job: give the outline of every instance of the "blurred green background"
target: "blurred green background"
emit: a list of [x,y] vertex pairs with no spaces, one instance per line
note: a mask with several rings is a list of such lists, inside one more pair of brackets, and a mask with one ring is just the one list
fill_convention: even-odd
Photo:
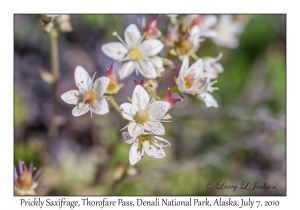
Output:
[[[42,167],[45,175],[40,184],[45,187],[36,191],[37,195],[106,195],[110,194],[123,195],[286,195],[286,15],[234,15],[237,19],[245,21],[245,30],[240,39],[240,46],[234,50],[218,47],[209,39],[202,43],[198,55],[215,57],[222,51],[223,57],[220,62],[224,67],[224,72],[219,75],[217,86],[219,90],[213,93],[219,104],[219,108],[206,108],[204,103],[196,98],[185,95],[184,101],[176,104],[170,113],[173,117],[173,122],[164,124],[167,132],[163,137],[173,145],[164,149],[167,156],[163,159],[153,159],[146,155],[134,167],[139,173],[135,176],[127,176],[120,182],[113,181],[117,171],[122,170],[122,165],[128,164],[128,156],[131,145],[124,143],[120,131],[127,123],[114,109],[110,103],[110,113],[103,116],[94,115],[92,119],[89,114],[76,118],[70,114],[74,106],[66,104],[59,98],[62,93],[75,88],[74,71],[77,65],[83,66],[91,75],[97,70],[97,77],[104,75],[112,60],[103,54],[101,50],[102,44],[117,40],[111,33],[116,30],[122,38],[125,28],[132,23],[137,23],[137,15],[71,15],[73,32],[60,34],[58,39],[61,76],[58,90],[60,122],[59,133],[49,154],[45,152],[45,148],[51,108],[50,85],[42,80],[39,73],[41,67],[50,70],[49,36],[43,32],[40,22],[30,15],[15,15],[14,20],[14,120],[15,124],[14,145],[14,162],[21,158],[28,165],[31,160],[38,169]],[[218,181],[227,185],[235,185],[239,188],[244,181],[276,186],[276,189],[234,190],[222,190],[216,188]],[[140,81],[141,77],[133,74],[120,82],[126,84],[115,97],[119,105],[127,101],[126,97],[131,96],[134,88],[133,76]],[[174,86],[174,77],[178,75],[181,63],[178,59],[175,63],[177,68],[172,71],[167,69],[165,75],[159,81],[158,93]],[[158,27],[165,36],[167,30],[168,16],[160,15]],[[115,72],[122,64],[115,62]],[[206,187],[209,182],[213,182],[214,188]],[[154,15],[146,15],[148,22]]]

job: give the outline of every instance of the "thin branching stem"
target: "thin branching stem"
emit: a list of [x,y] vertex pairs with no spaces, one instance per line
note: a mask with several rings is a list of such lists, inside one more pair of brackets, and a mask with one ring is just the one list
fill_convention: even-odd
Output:
[[120,106],[115,100],[113,96],[112,95],[109,99],[109,100],[114,107],[119,113],[122,117],[122,112],[120,108]]
[[[160,93],[157,94],[157,97],[161,97],[160,98],[165,95],[168,94],[168,90],[164,91]],[[178,87],[176,86],[174,88],[173,86],[170,90],[172,91],[170,92],[174,92],[178,91]]]
[[58,129],[56,121],[57,111],[57,95],[58,83],[60,75],[59,66],[58,50],[57,37],[57,33],[55,29],[52,29],[49,33],[50,46],[51,66],[51,72],[55,79],[51,87],[51,101],[52,101],[50,125],[49,125],[47,146],[48,150],[51,150],[54,141],[57,135]]

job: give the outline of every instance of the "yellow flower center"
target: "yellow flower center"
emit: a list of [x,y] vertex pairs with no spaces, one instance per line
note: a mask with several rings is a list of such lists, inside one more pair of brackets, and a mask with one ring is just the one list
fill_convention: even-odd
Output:
[[88,91],[83,94],[83,99],[85,102],[86,103],[91,104],[95,101],[96,97],[95,92],[93,91]]
[[192,44],[189,40],[185,39],[183,40],[181,40],[178,44],[177,48],[179,52],[181,55],[185,55],[189,53],[190,52],[192,48]]
[[132,49],[128,52],[130,53],[128,54],[130,59],[133,60],[137,60],[141,58],[142,56],[142,55],[141,51],[137,48],[130,48]]
[[31,187],[33,183],[32,176],[32,172],[28,171],[24,171],[19,177],[18,181],[17,181],[20,188],[22,188],[24,190],[30,190]]
[[184,81],[187,89],[190,89],[192,86],[194,82],[194,76],[193,75],[189,75],[185,77],[184,76]]
[[152,136],[150,135],[140,135],[139,138],[139,140],[142,145],[149,144],[152,138]]
[[141,124],[148,122],[149,118],[149,115],[147,111],[143,110],[138,112],[135,114],[135,121]]

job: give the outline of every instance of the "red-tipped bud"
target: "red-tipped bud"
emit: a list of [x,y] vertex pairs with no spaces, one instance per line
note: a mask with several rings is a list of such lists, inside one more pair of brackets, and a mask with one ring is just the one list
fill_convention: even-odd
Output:
[[194,28],[192,27],[195,26],[202,22],[203,18],[203,15],[197,15],[192,21],[189,26],[189,30],[190,29]]
[[32,186],[33,182],[33,179],[32,174],[33,170],[28,170],[27,166],[23,163],[22,162],[23,172],[24,173],[21,173],[17,181],[18,186],[22,189],[25,190],[30,190]]
[[188,39],[189,37],[188,28],[185,32],[185,34],[183,35],[178,43],[178,44],[177,48],[179,52],[181,55],[185,55],[189,53],[191,50],[193,46],[190,40]]
[[143,79],[139,82],[134,78],[133,78],[135,85],[135,86],[140,85],[142,86],[144,81],[144,79]]
[[166,101],[170,103],[170,107],[169,111],[172,107],[173,109],[173,106],[178,102],[183,100],[181,99],[172,98],[172,93],[169,87],[168,89],[168,95],[162,100],[165,101]]
[[177,31],[179,26],[177,24],[174,28],[170,29],[165,41],[168,47],[169,46],[174,46],[175,42],[178,41],[178,35]]
[[154,17],[149,23],[143,30],[144,33],[146,33],[146,38],[155,38],[160,36],[161,34],[162,33],[158,30],[157,25],[158,15],[155,15]]
[[107,76],[110,80],[110,82],[107,88],[106,93],[110,94],[114,94],[118,93],[118,91],[125,85],[123,84],[119,84],[115,73],[113,69],[113,62],[108,70],[107,68]]

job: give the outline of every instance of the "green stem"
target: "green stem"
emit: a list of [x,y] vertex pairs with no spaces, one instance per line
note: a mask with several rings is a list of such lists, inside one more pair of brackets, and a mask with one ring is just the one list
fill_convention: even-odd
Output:
[[113,96],[111,96],[110,99],[111,104],[112,104],[117,111],[118,111],[121,116],[122,116],[122,112],[119,105],[115,100]]
[[195,61],[196,59],[196,61],[200,59],[195,53],[193,53],[190,55]]
[[[160,93],[157,94],[157,97],[161,97],[160,98],[165,95],[168,94],[168,90],[164,91]],[[174,87],[173,87],[170,89],[172,93],[173,92],[177,92],[178,91],[178,87],[176,86]]]
[[52,29],[49,33],[50,46],[51,66],[51,72],[55,79],[53,83],[52,82],[51,91],[52,106],[50,124],[48,132],[48,150],[51,150],[54,141],[57,135],[58,130],[57,125],[58,124],[54,121],[57,115],[57,96],[58,82],[60,75],[59,67],[58,50],[57,37],[57,33],[55,29]]

